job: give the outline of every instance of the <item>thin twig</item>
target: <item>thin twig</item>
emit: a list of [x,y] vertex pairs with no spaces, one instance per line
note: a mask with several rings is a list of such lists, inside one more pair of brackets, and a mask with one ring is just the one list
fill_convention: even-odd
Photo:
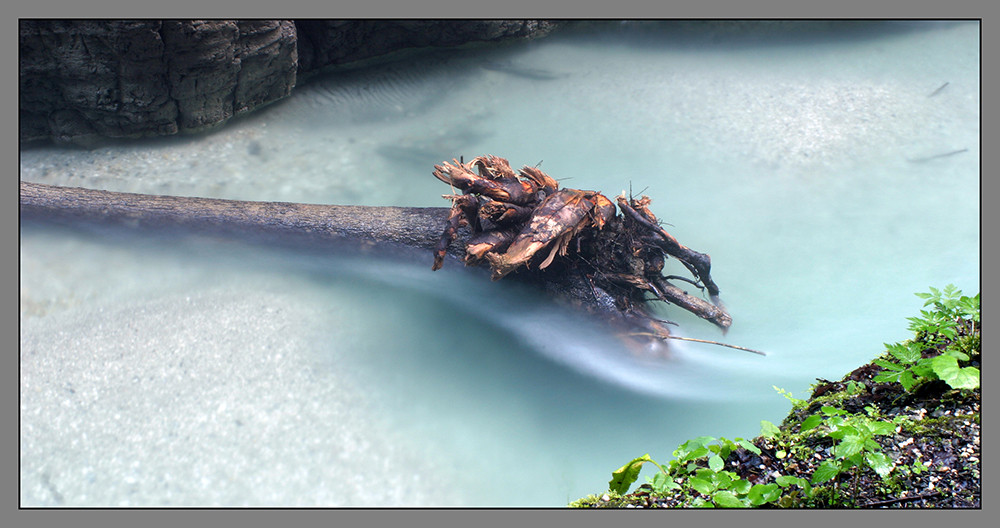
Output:
[[666,335],[644,332],[638,332],[636,333],[631,333],[628,335],[636,335],[656,337],[666,339],[672,339],[686,341],[696,342],[721,346],[749,352],[763,356],[767,355],[765,352],[740,346],[723,343],[715,341],[692,338],[670,335]]
[[918,163],[929,161],[940,158],[947,157],[958,154],[963,153],[968,151],[968,148],[962,148],[964,149],[955,150],[948,152],[944,153],[921,158],[907,158],[907,161],[911,162]]
[[945,87],[949,85],[949,82],[945,82],[945,83],[928,95],[928,97],[932,97],[936,95],[942,91]]
[[915,501],[925,499],[933,498],[941,495],[941,492],[932,492],[934,493],[892,499],[867,503],[862,507],[870,507],[883,506],[898,503]]
[[669,275],[664,277],[664,280],[679,280],[687,282],[700,289],[700,290],[704,290],[704,288],[699,282],[692,279],[680,276],[674,275]]

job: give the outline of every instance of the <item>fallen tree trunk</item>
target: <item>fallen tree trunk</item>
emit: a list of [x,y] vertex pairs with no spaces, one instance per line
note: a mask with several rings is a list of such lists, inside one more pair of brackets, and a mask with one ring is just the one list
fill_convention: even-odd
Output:
[[[209,233],[229,236],[252,242],[277,243],[299,247],[346,249],[381,247],[388,251],[408,249],[426,250],[428,268],[449,214],[449,208],[427,207],[344,206],[279,202],[260,202],[191,197],[137,194],[41,184],[21,181],[20,186],[20,215],[22,220],[73,225],[87,224],[114,225],[153,230],[178,229],[198,233]],[[617,316],[613,301],[591,291],[591,286],[577,276],[549,274],[544,278],[526,277],[554,295],[593,312]],[[470,234],[464,229],[457,235],[459,243],[448,250],[453,257],[464,258],[463,244]]]
[[[346,206],[275,202],[258,202],[205,198],[137,194],[48,185],[21,181],[20,186],[20,212],[22,220],[52,222],[74,225],[85,223],[148,229],[180,229],[191,232],[221,234],[250,241],[335,249],[341,246],[403,248],[426,250],[428,266],[434,261],[434,252],[438,249],[443,228],[448,222],[450,209],[445,208]],[[644,315],[622,310],[611,295],[583,273],[514,273],[511,278],[532,283],[558,300],[599,316],[616,326],[621,334],[632,336],[632,342],[671,338],[661,322]],[[718,324],[720,320],[729,325],[728,313],[675,288],[662,284],[657,293],[660,298],[695,313]],[[465,258],[465,243],[470,237],[469,229],[461,229],[456,235],[458,243],[447,249],[456,258]]]
[[409,247],[431,250],[435,247],[448,214],[448,208],[370,207],[271,202],[259,202],[191,197],[136,194],[40,184],[21,181],[20,186],[20,212],[22,218],[107,223],[147,228],[184,227],[192,230],[271,238],[305,238],[317,241],[348,241],[397,244]]

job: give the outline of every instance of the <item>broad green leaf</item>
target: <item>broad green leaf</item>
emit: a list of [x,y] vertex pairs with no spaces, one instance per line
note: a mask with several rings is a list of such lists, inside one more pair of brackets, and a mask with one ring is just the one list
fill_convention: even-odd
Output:
[[714,471],[718,471],[722,470],[724,466],[724,462],[722,458],[718,455],[712,455],[708,460],[708,467]]
[[957,335],[954,322],[950,322],[942,323],[938,328],[938,333],[947,337],[950,339],[956,339]]
[[948,348],[942,353],[955,358],[959,361],[967,361],[971,358],[968,355],[956,349],[952,348]]
[[841,438],[846,435],[857,435],[862,434],[862,430],[865,422],[860,419],[853,419],[855,420],[846,421],[839,427],[838,431],[840,434],[837,438]]
[[822,423],[823,417],[819,415],[812,415],[804,420],[801,425],[801,431],[804,432],[812,429],[816,427]]
[[683,455],[680,460],[684,461],[688,461],[697,459],[705,456],[709,454],[708,448],[704,446],[701,446]]
[[921,356],[920,345],[912,346],[912,347],[906,344],[897,343],[891,345],[887,344],[885,345],[892,356],[902,363],[907,364],[912,363],[920,359]]
[[698,492],[709,496],[717,490],[717,484],[710,479],[702,477],[692,477],[688,480],[688,484]]
[[835,407],[829,406],[821,406],[821,410],[825,415],[830,416],[836,416],[848,414],[845,411]]
[[794,484],[802,488],[806,495],[811,495],[811,488],[809,481],[803,478],[787,475],[780,475],[775,479],[775,483],[784,488]]
[[881,383],[889,383],[898,382],[900,378],[900,372],[883,371],[883,372],[873,377],[873,381]]
[[776,484],[781,487],[787,487],[788,485],[795,484],[802,486],[808,482],[804,479],[790,475],[779,475],[775,480]]
[[914,332],[929,331],[931,323],[923,318],[915,317],[908,317],[906,318],[910,323],[908,329]]
[[876,359],[872,361],[876,365],[889,370],[890,371],[901,371],[905,369],[905,367],[890,361],[881,359]]
[[838,475],[840,471],[839,465],[832,461],[827,460],[820,465],[813,474],[812,479],[812,484],[820,484],[829,481]]
[[[758,455],[762,452],[760,449],[748,440],[741,439],[736,442],[744,448]],[[763,426],[762,428],[762,435],[763,433]],[[770,425],[773,426],[773,424]]]
[[[766,438],[773,438],[780,433],[780,429],[776,425],[769,421],[763,420],[761,422],[761,428],[760,435]],[[759,449],[754,453],[759,454]],[[745,445],[744,445],[747,449],[751,449]]]
[[974,297],[962,297],[959,302],[958,307],[960,310],[960,315],[966,318],[978,322],[980,319],[980,295],[978,294]]
[[833,416],[828,418],[826,422],[828,427],[831,429],[831,433],[828,436],[835,438],[840,438],[844,433],[836,434],[838,429],[844,424],[845,420],[839,416]]
[[866,462],[878,473],[880,477],[886,477],[892,470],[894,466],[892,460],[884,453],[879,452],[877,453],[868,453],[865,457]]
[[663,493],[672,489],[680,489],[681,486],[676,483],[673,479],[661,471],[655,474],[650,481],[654,492]]
[[748,505],[735,496],[731,491],[717,491],[712,497],[716,505],[725,508],[743,508],[748,506]]
[[879,421],[875,421],[870,424],[871,430],[873,434],[877,436],[882,435],[886,435],[891,434],[895,432],[895,426],[892,422]]
[[715,437],[704,436],[686,441],[673,451],[673,455],[680,460],[685,461],[698,458],[707,454],[708,450],[705,446],[715,440]]
[[958,364],[957,359],[951,356],[941,355],[934,358],[931,363],[931,367],[938,377],[947,383],[953,388],[960,389],[973,389],[979,387],[980,383],[980,373],[978,369],[974,367],[970,367],[960,368]]
[[865,443],[865,439],[856,434],[852,434],[844,437],[835,449],[835,455],[839,458],[848,458],[859,452],[863,449]]
[[923,358],[910,368],[914,375],[919,378],[936,379],[936,375],[931,366],[932,358]]
[[752,487],[747,494],[747,498],[753,506],[757,506],[769,502],[776,501],[781,495],[781,491],[778,485],[774,483],[770,483],[768,484],[757,484]]
[[981,374],[978,368],[974,367],[965,367],[960,369],[957,377],[953,382],[949,382],[953,388],[964,389],[974,389],[980,387]]
[[862,467],[865,462],[864,455],[866,454],[862,451],[854,454],[844,459],[842,459],[850,463],[846,464],[841,463],[840,467],[842,472],[849,468],[854,467]]
[[641,457],[636,458],[612,473],[612,478],[609,482],[609,490],[622,494],[627,493],[629,488],[637,479],[643,463],[648,462],[652,460],[647,453]]
[[904,390],[909,391],[915,385],[916,381],[913,374],[910,370],[906,370],[899,373],[898,377],[898,381],[904,388]]
[[718,450],[713,451],[724,460],[727,459],[732,452],[734,450],[738,447],[736,443],[725,438],[721,438],[720,441],[722,444]]
[[720,471],[713,474],[711,478],[715,484],[717,489],[728,489],[731,484],[733,480],[734,473],[726,471]]
[[782,487],[785,487],[791,484],[795,483],[798,478],[790,475],[779,475],[775,480],[776,484]]
[[729,489],[737,494],[746,494],[750,490],[752,485],[749,481],[741,479],[737,479],[730,485]]

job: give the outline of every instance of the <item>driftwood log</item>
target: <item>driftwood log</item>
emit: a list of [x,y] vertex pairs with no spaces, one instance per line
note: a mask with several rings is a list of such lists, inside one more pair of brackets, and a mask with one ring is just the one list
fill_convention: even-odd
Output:
[[[20,214],[22,221],[68,224],[78,226],[82,224],[114,225],[153,230],[180,230],[185,232],[218,234],[253,242],[338,250],[359,248],[426,252],[429,266],[439,246],[443,227],[448,223],[450,208],[346,206],[276,202],[256,202],[206,198],[136,194],[41,184],[21,181],[20,186]],[[623,335],[631,336],[631,343],[672,338],[661,323],[647,315],[623,311],[612,296],[581,273],[539,273],[514,273],[509,279],[532,283],[558,300],[604,318]],[[718,308],[671,286],[662,292],[669,301],[725,328],[731,321],[723,308],[724,325],[705,312],[718,313]],[[456,243],[447,250],[457,263],[466,256],[464,248],[470,236],[468,228],[456,233]],[[723,345],[753,352],[759,352],[730,345]]]
[[348,241],[397,244],[430,251],[434,248],[448,213],[446,208],[368,207],[274,202],[260,202],[190,197],[139,194],[47,185],[21,181],[20,186],[20,213],[22,219],[75,222],[80,221],[114,224],[156,229],[179,227],[197,231],[271,240],[286,239],[314,241]]
[[[49,185],[20,181],[20,220],[71,225],[89,224],[115,225],[154,230],[180,230],[229,236],[247,241],[303,247],[326,246],[334,249],[381,248],[390,253],[395,250],[424,250],[429,267],[449,214],[449,207],[429,207],[344,206],[278,202],[261,202],[192,197],[138,194]],[[554,275],[545,287],[553,291],[563,290],[567,296],[600,311],[608,311],[611,307],[594,300],[587,286],[572,278],[565,280]],[[448,250],[452,256],[460,258],[465,255],[459,243]],[[457,238],[462,243],[469,234],[463,230]]]

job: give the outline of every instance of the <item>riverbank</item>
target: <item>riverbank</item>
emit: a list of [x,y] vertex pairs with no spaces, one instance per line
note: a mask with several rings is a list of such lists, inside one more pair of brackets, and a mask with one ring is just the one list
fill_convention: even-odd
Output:
[[[830,508],[981,508],[980,425],[981,394],[978,371],[981,358],[979,296],[966,297],[952,287],[920,294],[931,308],[909,319],[914,339],[887,346],[887,352],[836,381],[818,379],[806,401],[778,389],[794,406],[780,426],[762,421],[761,435],[751,440],[702,437],[685,442],[673,453],[676,458],[665,465],[641,456],[614,472],[609,491],[577,500],[569,506],[588,508],[751,507]],[[661,468],[646,483],[625,494],[645,463]]]

